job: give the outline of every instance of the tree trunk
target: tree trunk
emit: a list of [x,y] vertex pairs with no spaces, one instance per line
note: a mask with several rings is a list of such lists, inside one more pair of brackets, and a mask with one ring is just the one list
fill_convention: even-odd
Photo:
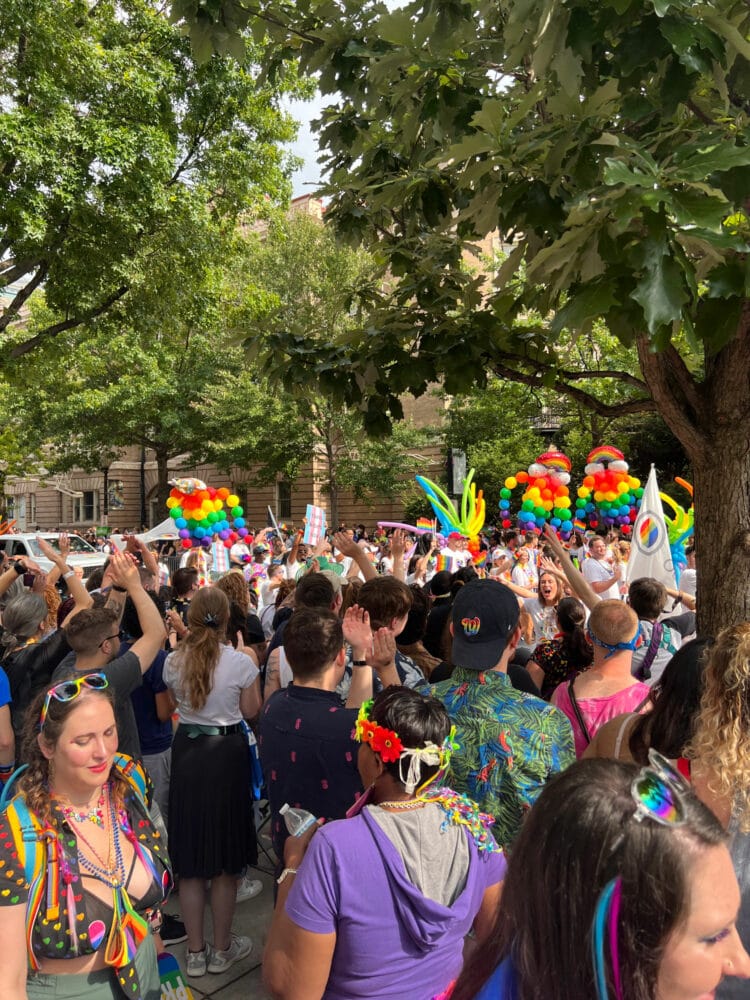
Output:
[[170,491],[168,465],[169,455],[166,449],[156,448],[155,454],[157,465],[157,497],[160,508],[166,512],[166,502],[169,496]]
[[338,530],[339,520],[338,512],[339,496],[339,491],[337,479],[336,459],[335,450],[329,437],[325,442],[326,450],[326,457],[328,468],[328,477],[327,490],[329,498],[329,526],[335,530]]
[[750,620],[750,323],[748,314],[736,336],[721,351],[707,358],[705,378],[702,384],[693,380],[673,347],[660,354],[652,354],[643,340],[637,345],[644,378],[664,420],[682,444],[693,467],[694,487],[698,630],[701,635],[715,635],[724,627]]

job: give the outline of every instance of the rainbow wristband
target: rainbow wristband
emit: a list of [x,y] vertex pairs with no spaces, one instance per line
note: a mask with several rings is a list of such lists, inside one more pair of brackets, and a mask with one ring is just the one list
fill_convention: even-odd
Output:
[[12,775],[16,766],[14,761],[10,764],[6,765],[0,765],[0,785],[4,785]]

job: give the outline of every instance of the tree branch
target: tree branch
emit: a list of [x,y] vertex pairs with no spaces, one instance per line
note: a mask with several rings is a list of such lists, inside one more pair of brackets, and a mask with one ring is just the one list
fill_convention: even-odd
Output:
[[591,394],[569,384],[561,378],[556,378],[551,386],[543,385],[539,372],[523,372],[495,361],[492,366],[495,373],[503,378],[535,388],[553,388],[590,410],[603,417],[612,418],[628,414],[656,412],[657,408],[653,398],[641,398],[623,401],[613,404],[607,404]]
[[10,359],[16,359],[23,356],[42,344],[45,340],[90,321],[103,314],[129,291],[129,286],[125,285],[120,287],[98,306],[81,315],[50,325],[35,336],[13,347],[9,353]]
[[[705,433],[700,429],[701,423],[694,419],[699,412],[689,406],[682,389],[685,374],[675,372],[672,367],[676,350],[657,353],[651,350],[650,342],[646,336],[638,336],[636,342],[640,367],[649,390],[659,412],[671,430],[684,446],[692,463],[699,461],[709,443]],[[691,377],[692,393],[696,393],[696,386]]]
[[[575,381],[591,379],[611,379],[633,387],[645,394],[649,392],[648,387],[644,380],[640,379],[628,372],[621,370],[582,369],[566,370],[530,357],[503,350],[496,355],[500,361],[529,366],[537,373],[542,372],[554,375],[568,381]],[[689,372],[685,369],[689,377]]]
[[0,331],[5,331],[12,321],[18,314],[25,303],[37,287],[42,283],[48,272],[48,265],[43,262],[34,276],[16,295],[0,317]]

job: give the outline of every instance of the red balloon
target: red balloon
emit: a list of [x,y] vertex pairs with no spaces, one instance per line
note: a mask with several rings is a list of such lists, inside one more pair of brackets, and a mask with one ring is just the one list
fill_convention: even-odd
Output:
[[192,540],[188,538],[186,538],[181,540],[181,546],[185,549],[190,549],[192,546]]

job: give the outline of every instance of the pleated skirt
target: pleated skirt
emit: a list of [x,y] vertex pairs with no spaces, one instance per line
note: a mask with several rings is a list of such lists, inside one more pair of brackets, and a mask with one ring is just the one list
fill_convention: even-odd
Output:
[[257,863],[257,843],[253,817],[249,751],[246,739],[242,733],[220,736],[201,735],[192,738],[178,729],[173,742],[169,802],[169,852],[175,873],[184,878],[210,878],[223,874],[239,875],[247,865]]

